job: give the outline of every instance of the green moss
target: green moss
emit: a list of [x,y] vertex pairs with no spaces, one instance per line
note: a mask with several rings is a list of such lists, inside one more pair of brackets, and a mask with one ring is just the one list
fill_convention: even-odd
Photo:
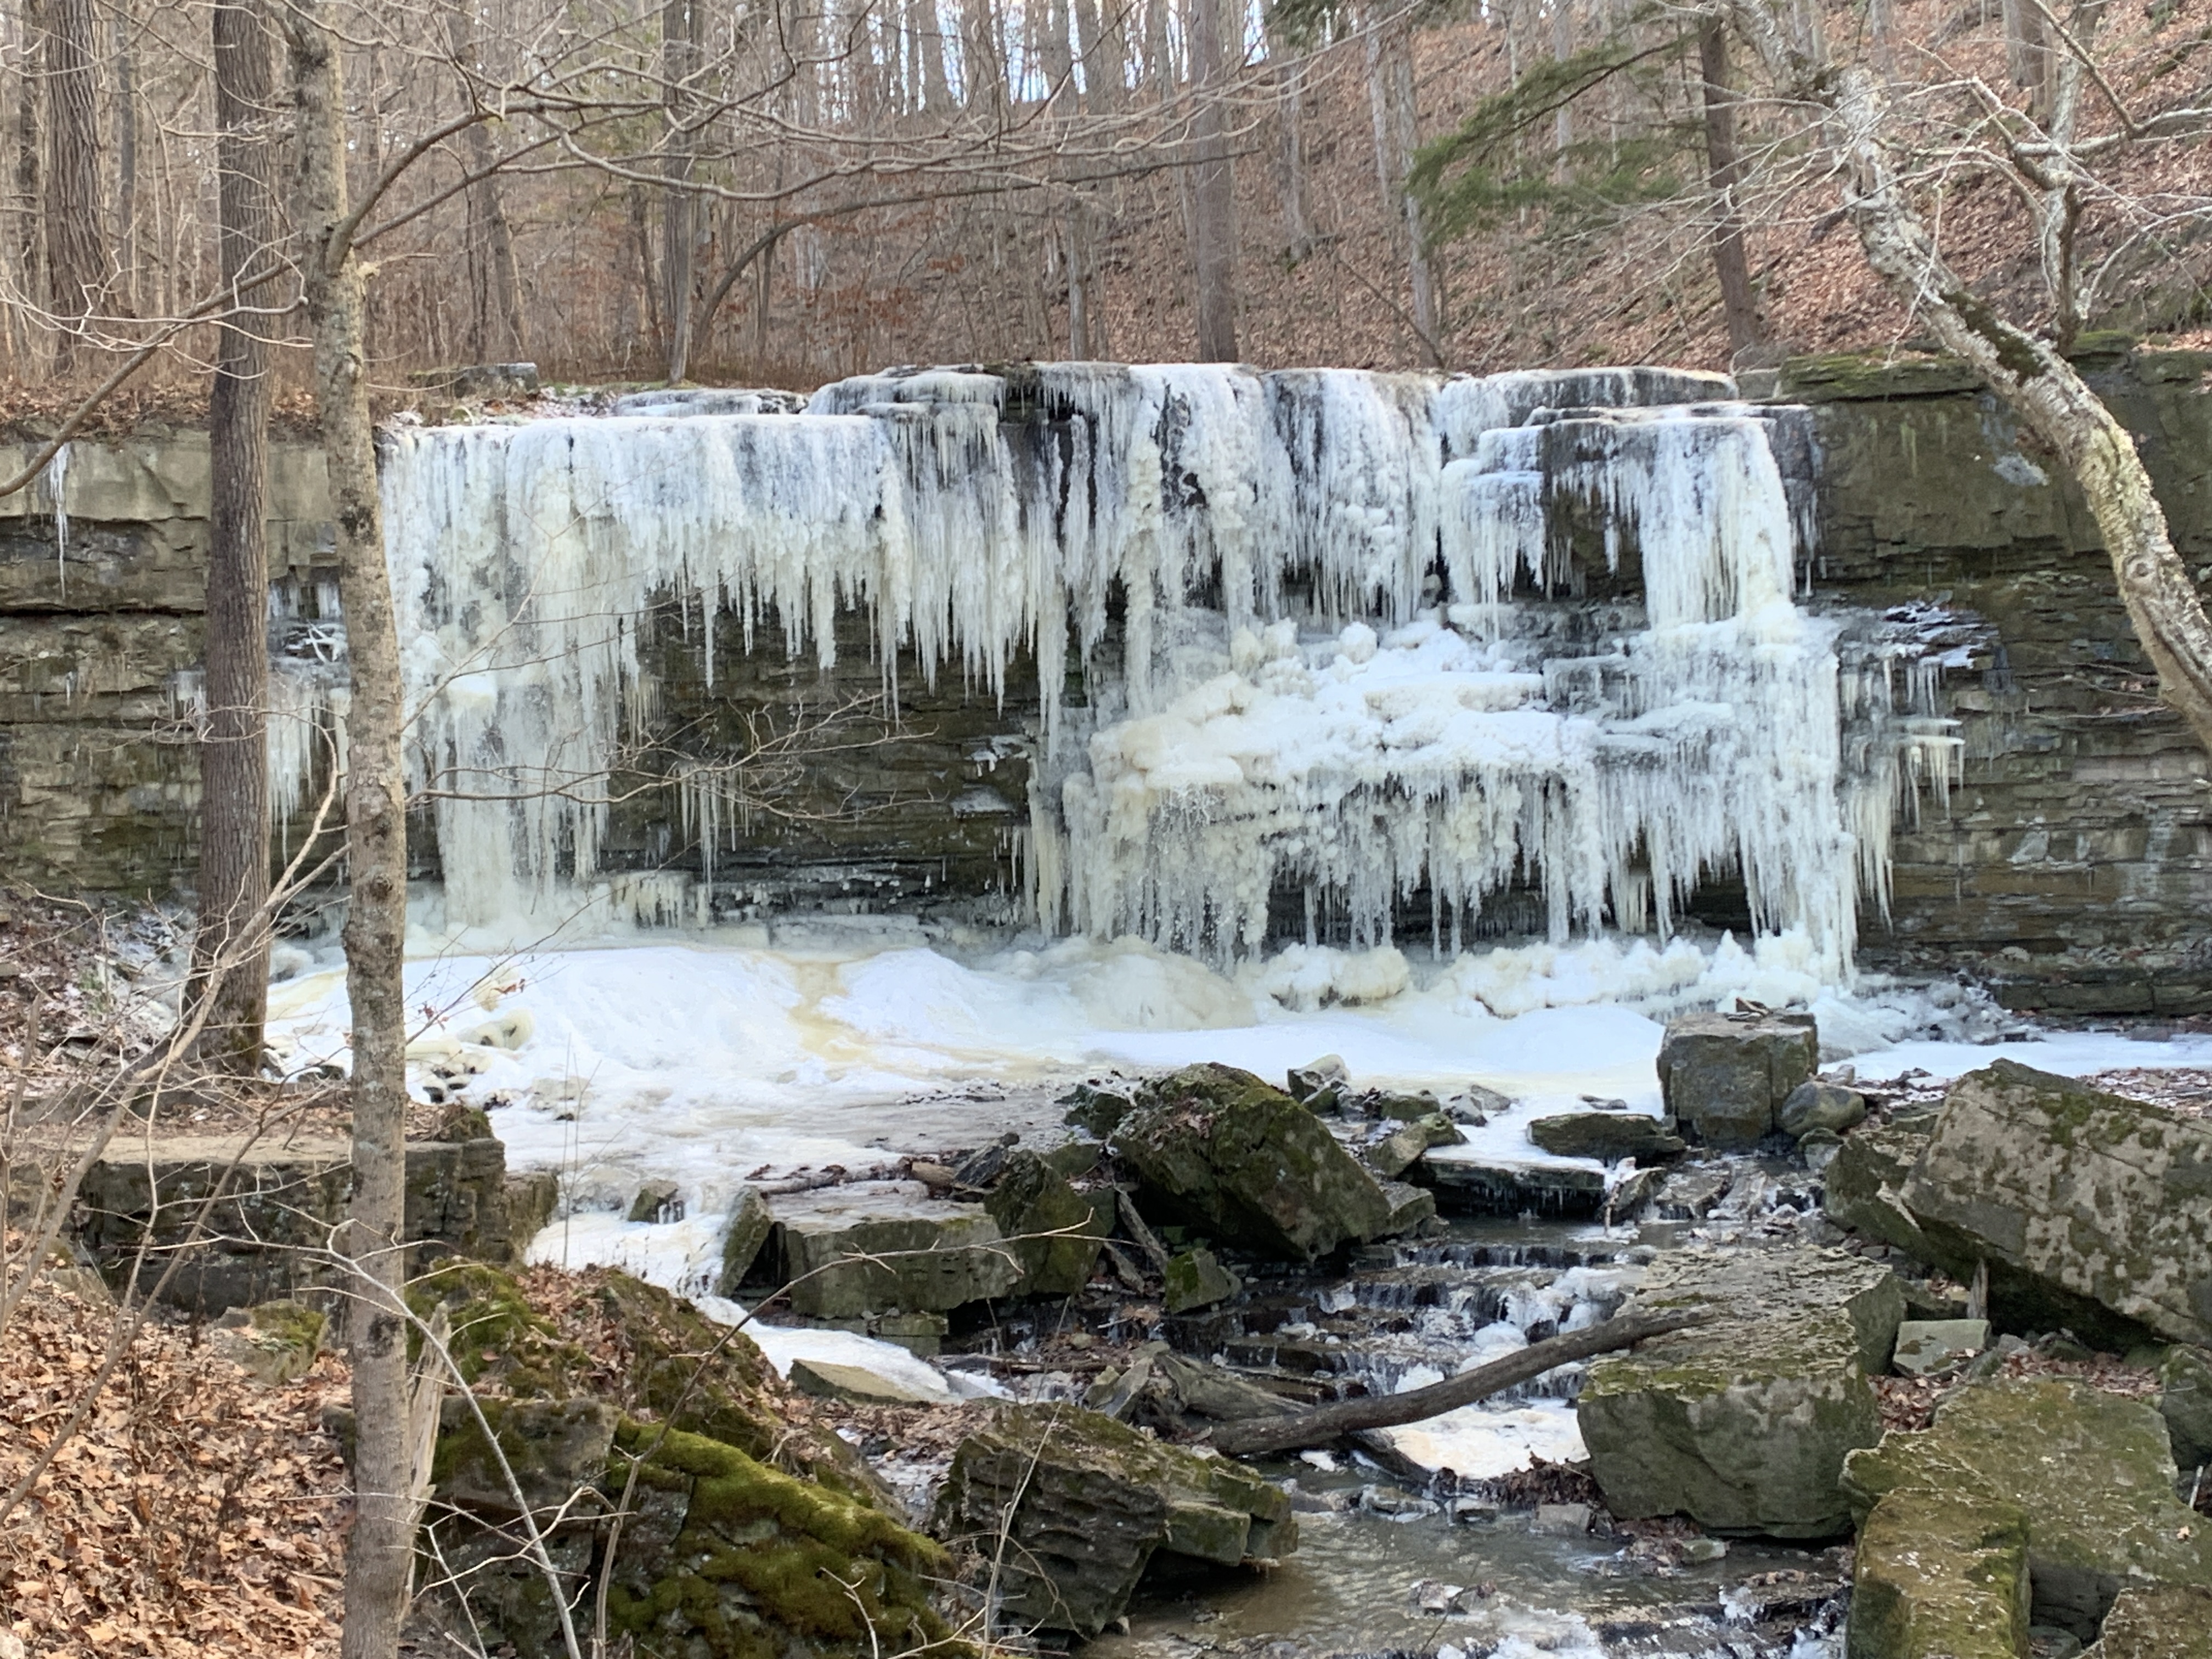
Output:
[[2027,1564],[2027,1517],[2017,1506],[1915,1489],[1889,1494],[1871,1513],[1857,1540],[1848,1639],[1851,1659],[2012,1659],[2027,1650],[2031,1586]]
[[295,1302],[278,1301],[258,1304],[249,1313],[254,1332],[274,1341],[313,1355],[321,1348],[327,1322],[325,1314]]

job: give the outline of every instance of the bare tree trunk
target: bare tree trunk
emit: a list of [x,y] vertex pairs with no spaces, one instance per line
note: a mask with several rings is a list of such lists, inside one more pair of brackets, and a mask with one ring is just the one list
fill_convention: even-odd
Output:
[[[40,209],[42,185],[42,142],[40,119],[41,96],[34,47],[39,16],[37,0],[25,0],[21,9],[24,49],[19,59],[16,77],[19,95],[15,115],[15,208],[18,216],[15,250],[20,261],[21,292],[28,297],[44,292]],[[32,325],[25,333],[23,362],[27,368],[35,362],[45,331]],[[15,311],[9,308],[12,331]]]
[[1698,34],[1705,141],[1713,212],[1712,252],[1732,355],[1759,343],[1763,334],[1747,268],[1741,204],[1737,198],[1743,174],[1737,148],[1734,89],[1731,82],[1725,22],[1716,16],[1704,21]]
[[696,199],[688,187],[694,167],[695,136],[689,130],[694,103],[690,80],[696,75],[704,24],[705,0],[663,0],[663,59],[670,153],[665,165],[672,185],[664,202],[663,270],[669,343],[666,379],[672,386],[685,379],[691,347]]
[[98,307],[107,275],[103,260],[100,203],[94,16],[91,0],[45,0],[44,64],[48,105],[48,155],[44,207],[49,307],[60,329],[56,340],[58,368],[65,373],[76,366],[87,320]]
[[354,1191],[343,1247],[350,1263],[352,1398],[359,1431],[354,1467],[357,1507],[347,1552],[343,1659],[389,1659],[396,1652],[412,1561],[404,1268],[406,1013],[403,979],[407,872],[400,660],[383,539],[364,357],[364,271],[352,252],[340,55],[321,0],[287,0],[283,15],[298,108],[301,171],[297,203],[318,413],[333,514],[351,678],[345,787],[349,901],[343,933],[351,1030]]
[[116,15],[116,76],[114,115],[117,171],[114,242],[127,307],[136,310],[138,295],[137,155],[138,123],[136,58],[135,22],[128,0],[124,0]]
[[[519,279],[512,230],[502,204],[496,179],[484,176],[465,193],[471,310],[469,355],[477,362],[504,362],[520,359],[526,353]],[[474,11],[477,0],[455,0],[447,14],[450,48],[466,95],[474,97],[473,78],[478,73]],[[486,174],[497,161],[496,146],[486,125],[476,122],[461,135],[471,173]]]
[[1304,106],[1305,64],[1304,55],[1282,40],[1266,11],[1262,12],[1267,49],[1278,87],[1279,191],[1285,255],[1292,264],[1301,263],[1311,255],[1314,238],[1306,198]]
[[1415,107],[1409,19],[1401,17],[1370,31],[1368,39],[1369,88],[1379,175],[1386,204],[1395,204],[1403,224],[1411,294],[1413,328],[1431,360],[1441,365],[1438,310],[1433,267],[1425,242],[1425,231],[1419,202],[1404,187],[1419,142],[1418,112]]
[[921,104],[928,113],[943,115],[954,107],[948,81],[942,27],[936,7],[927,0],[910,0],[921,66]]
[[1222,13],[1218,0],[1193,0],[1191,9],[1191,83],[1197,103],[1193,122],[1198,161],[1192,170],[1192,251],[1195,280],[1196,349],[1199,362],[1234,362],[1238,358],[1237,315],[1237,240],[1233,167],[1224,138]]
[[1730,10],[1739,29],[1784,91],[1824,106],[1832,116],[1827,141],[1840,161],[1845,203],[1869,263],[1947,349],[1973,365],[1994,391],[2074,473],[2096,522],[2136,635],[2157,671],[2162,695],[2212,750],[2212,623],[2179,555],[2133,439],[2055,346],[2006,321],[1950,269],[1899,176],[1891,148],[1896,135],[1880,80],[1856,64],[1824,68],[1793,49],[1759,0],[1731,0]]
[[[245,1076],[258,1073],[262,1052],[270,942],[267,915],[270,858],[266,733],[268,680],[266,501],[270,353],[258,319],[222,326],[210,407],[211,499],[205,626],[207,724],[201,757],[203,808],[193,998],[207,1004],[199,1052],[210,1064]],[[272,258],[276,221],[270,127],[274,88],[270,40],[262,0],[223,0],[211,13],[218,164],[219,259],[224,288],[235,293]]]

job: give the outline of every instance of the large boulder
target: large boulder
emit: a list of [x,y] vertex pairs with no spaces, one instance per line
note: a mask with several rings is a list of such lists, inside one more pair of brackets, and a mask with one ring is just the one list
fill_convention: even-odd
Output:
[[[813,1659],[872,1659],[885,1641],[903,1650],[952,1644],[932,1593],[953,1565],[943,1547],[908,1529],[860,1456],[782,1384],[751,1342],[706,1320],[689,1304],[619,1273],[597,1272],[559,1279],[537,1303],[510,1274],[475,1263],[448,1262],[410,1287],[410,1304],[427,1319],[442,1307],[453,1333],[449,1349],[474,1398],[446,1401],[432,1465],[439,1504],[428,1526],[444,1570],[422,1616],[520,1659],[552,1659],[565,1650],[553,1585],[514,1545],[515,1516],[526,1507],[544,1533],[560,1593],[575,1605],[605,1578],[610,1634],[647,1650],[714,1659],[805,1653]],[[629,1500],[617,1554],[605,1557],[604,1517]]]
[[2123,1589],[2106,1620],[2099,1642],[2086,1651],[2083,1659],[2212,1659],[2212,1591],[2196,1587],[2154,1587]]
[[961,1443],[938,1501],[934,1528],[948,1542],[970,1544],[997,1563],[998,1583],[1006,1619],[1025,1628],[1095,1636],[1121,1613],[1156,1553],[1229,1566],[1279,1557],[1296,1547],[1296,1529],[1286,1494],[1232,1460],[1170,1447],[1100,1413],[1062,1407],[1012,1407],[995,1410],[986,1426]]
[[1435,1187],[1439,1208],[1483,1214],[1582,1219],[1597,1216],[1605,1209],[1608,1196],[1608,1181],[1604,1170],[1583,1164],[1566,1164],[1529,1158],[1506,1158],[1470,1145],[1434,1149],[1424,1158],[1415,1172]]
[[1929,1248],[1917,1223],[1905,1207],[1904,1186],[1931,1137],[1927,1123],[1864,1125],[1849,1135],[1823,1174],[1825,1212],[1835,1224],[1894,1246],[1921,1260],[1929,1260]]
[[1926,1431],[1888,1433],[1877,1447],[1853,1452],[1845,1461],[1841,1486],[1856,1515],[1863,1519],[1893,1492],[1918,1489],[1969,1504],[2012,1506],[2026,1515],[2035,1622],[2064,1628],[2085,1641],[2093,1637],[2122,1587],[2133,1583],[2212,1586],[2212,1562],[2198,1523],[2174,1495],[2176,1475],[2164,1425],[2154,1407],[2063,1380],[2002,1380],[1962,1389],[1942,1402]]
[[1577,1404],[1582,1434],[1609,1509],[1626,1518],[1682,1513],[1715,1532],[1823,1538],[1844,1533],[1852,1517],[1837,1484],[1846,1455],[1881,1439],[1880,1408],[1867,1377],[1885,1370],[1904,1307],[1901,1289],[1889,1271],[1847,1253],[1804,1247],[1723,1253],[1694,1246],[1660,1256],[1624,1312],[1707,1307],[1721,1317],[1593,1363]]
[[1345,1243],[1377,1237],[1389,1224],[1392,1207],[1374,1176],[1340,1146],[1313,1113],[1287,1094],[1246,1072],[1218,1064],[1189,1067],[1152,1083],[1114,1132],[1113,1151],[1139,1176],[1139,1206],[1164,1219],[1185,1224],[1217,1242],[1295,1260],[1316,1260]]
[[997,1182],[986,1200],[985,1208],[1009,1243],[1020,1269],[1016,1294],[1068,1297],[1087,1284],[1114,1220],[1110,1203],[1097,1204],[1079,1193],[1042,1156],[1018,1147],[1008,1152]]
[[1911,1489],[1888,1494],[1872,1510],[1857,1536],[1847,1640],[1847,1659],[2018,1659],[2027,1652],[2031,1582],[2027,1561],[2027,1516],[2018,1506],[1940,1492]]
[[2178,1346],[2168,1352],[2161,1364],[2160,1409],[2166,1422],[2177,1465],[2185,1474],[2212,1462],[2212,1359],[2201,1350]]
[[772,1205],[775,1224],[764,1249],[793,1312],[806,1319],[848,1320],[885,1312],[941,1313],[971,1302],[1003,1297],[1014,1290],[1024,1273],[1021,1255],[1004,1240],[1000,1225],[981,1206],[933,1201],[901,1185],[832,1188],[779,1199]]
[[1992,1317],[2002,1328],[2025,1331],[2069,1327],[2080,1336],[2119,1343],[2142,1326],[2174,1341],[2212,1343],[2212,1124],[2002,1060],[1952,1085],[1929,1142],[1907,1176],[1902,1197],[1936,1263],[1962,1280],[1988,1263]]
[[1668,1023],[1656,1065],[1668,1112],[1689,1139],[1722,1149],[1748,1149],[1775,1129],[1778,1109],[1819,1064],[1818,1031],[1812,1016],[1764,1012],[1712,1012],[1688,1015]]

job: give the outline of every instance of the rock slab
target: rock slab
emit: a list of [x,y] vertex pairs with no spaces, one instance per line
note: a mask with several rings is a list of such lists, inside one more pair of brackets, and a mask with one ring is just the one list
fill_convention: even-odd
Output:
[[906,1192],[854,1187],[795,1195],[773,1205],[776,1224],[769,1243],[792,1311],[805,1317],[836,1320],[889,1312],[941,1313],[971,1302],[1006,1295],[1022,1279],[1022,1264],[990,1215],[981,1206],[928,1202]]
[[2016,1505],[1912,1488],[1887,1494],[1870,1512],[1857,1537],[1846,1650],[1847,1659],[2016,1659],[2027,1652],[2030,1601],[2027,1515]]
[[1807,1014],[1715,1012],[1690,1015],[1668,1023],[1656,1065],[1668,1112],[1689,1139],[1720,1149],[1748,1149],[1775,1129],[1777,1110],[1819,1065],[1816,1023]]
[[1837,1483],[1847,1454],[1880,1441],[1880,1409],[1867,1377],[1886,1369],[1904,1306],[1901,1289],[1888,1270],[1844,1252],[1801,1247],[1727,1253],[1691,1247],[1661,1256],[1624,1312],[1710,1307],[1723,1316],[1715,1323],[1677,1332],[1594,1363],[1576,1404],[1593,1472],[1613,1513],[1627,1518],[1684,1513],[1713,1532],[1826,1538],[1847,1531],[1852,1516]]
[[1934,1375],[1954,1369],[1982,1352],[1989,1345],[1990,1332],[1987,1320],[1948,1320],[1944,1321],[1909,1321],[1900,1324],[1893,1358],[1893,1368],[1901,1375],[1917,1376]]

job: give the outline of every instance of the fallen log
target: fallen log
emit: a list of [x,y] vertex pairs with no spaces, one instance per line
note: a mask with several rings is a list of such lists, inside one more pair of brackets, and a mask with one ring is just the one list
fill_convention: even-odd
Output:
[[1479,1401],[1565,1364],[1632,1346],[1650,1338],[1711,1322],[1717,1314],[1707,1309],[1622,1316],[1585,1329],[1554,1337],[1437,1383],[1403,1393],[1340,1401],[1293,1415],[1225,1424],[1215,1429],[1206,1442],[1225,1454],[1248,1457],[1322,1446],[1355,1432],[1425,1420]]

